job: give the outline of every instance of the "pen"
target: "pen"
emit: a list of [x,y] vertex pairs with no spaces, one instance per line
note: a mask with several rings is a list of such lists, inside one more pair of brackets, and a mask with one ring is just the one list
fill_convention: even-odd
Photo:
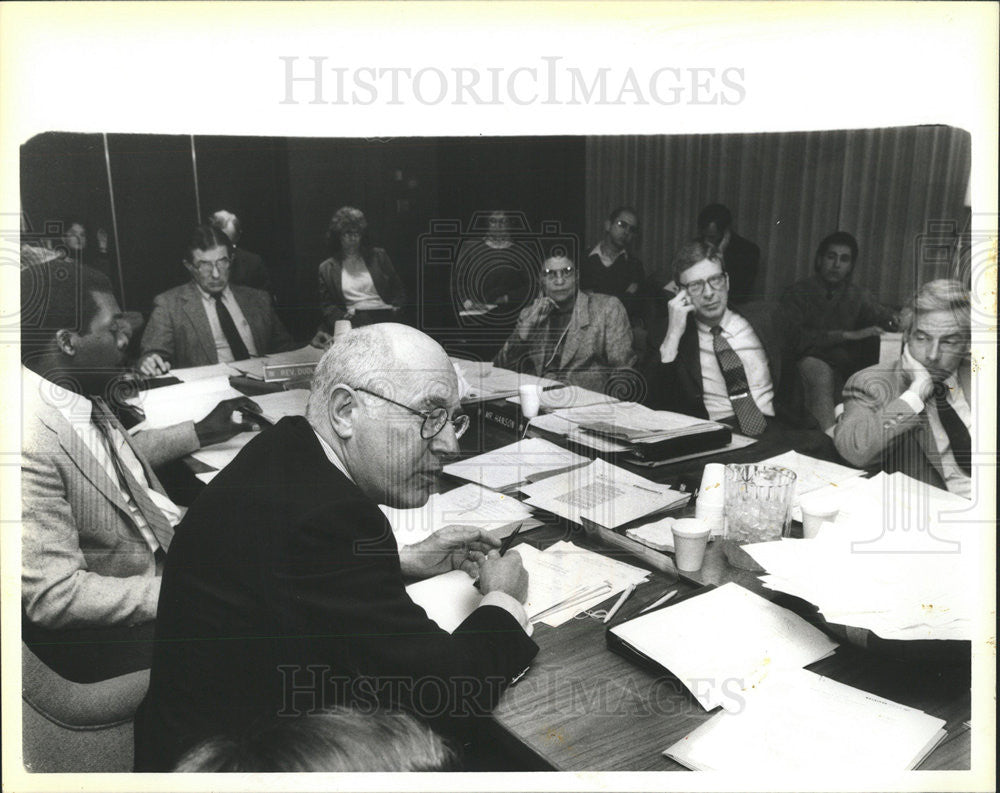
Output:
[[677,595],[677,590],[673,590],[668,592],[656,601],[642,609],[638,614],[642,614],[668,601]]
[[636,588],[637,584],[630,584],[622,594],[619,599],[609,611],[603,621],[604,624],[608,623],[617,613],[628,598],[629,598]]
[[510,547],[514,540],[521,530],[524,524],[523,520],[512,533],[503,540],[499,549],[499,555],[502,557]]

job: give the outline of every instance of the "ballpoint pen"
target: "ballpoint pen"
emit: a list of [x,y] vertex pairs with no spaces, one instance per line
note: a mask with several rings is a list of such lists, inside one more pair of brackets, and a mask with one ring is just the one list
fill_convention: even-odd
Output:
[[502,557],[510,547],[524,525],[523,520],[512,533],[503,540],[499,549],[499,555]]
[[625,602],[635,590],[637,586],[636,584],[631,584],[626,589],[615,604],[608,612],[603,621],[604,624],[608,623],[617,613]]
[[638,612],[638,614],[642,614],[668,601],[677,595],[677,590],[672,590]]
[[544,610],[534,615],[529,617],[529,622],[534,623],[540,621],[549,616],[586,601],[600,594],[606,590],[611,590],[611,583],[605,580],[602,585],[594,587],[589,587],[583,586],[574,591],[563,600]]

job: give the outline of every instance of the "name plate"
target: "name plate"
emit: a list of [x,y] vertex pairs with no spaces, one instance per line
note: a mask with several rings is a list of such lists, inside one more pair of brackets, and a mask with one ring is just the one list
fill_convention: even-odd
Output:
[[264,366],[264,382],[283,382],[294,378],[309,377],[312,375],[316,367],[315,363],[307,364],[276,364]]

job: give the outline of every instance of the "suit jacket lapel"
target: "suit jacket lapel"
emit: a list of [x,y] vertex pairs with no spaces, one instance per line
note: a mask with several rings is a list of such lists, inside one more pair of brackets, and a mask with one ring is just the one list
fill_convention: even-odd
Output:
[[703,398],[703,388],[697,322],[691,315],[688,320],[687,328],[682,336],[678,349],[678,359],[691,381],[695,389],[693,395],[698,400]]
[[68,457],[84,476],[107,500],[113,504],[126,516],[130,515],[127,505],[117,485],[113,482],[83,441],[57,409],[50,407],[39,409],[39,418],[48,428],[54,432]]
[[242,290],[231,286],[234,298],[242,311],[246,320],[250,327],[251,332],[258,355],[266,355],[268,351],[267,339],[262,338],[263,320],[257,311],[257,304],[251,300],[248,294]]
[[590,325],[590,306],[589,295],[583,292],[578,292],[572,315],[568,324],[560,358],[560,368],[566,370],[579,348],[582,335],[582,329]]
[[219,362],[213,339],[212,331],[200,292],[195,284],[189,282],[181,296],[183,303],[183,312],[193,327],[196,343],[200,345],[207,360],[214,363]]

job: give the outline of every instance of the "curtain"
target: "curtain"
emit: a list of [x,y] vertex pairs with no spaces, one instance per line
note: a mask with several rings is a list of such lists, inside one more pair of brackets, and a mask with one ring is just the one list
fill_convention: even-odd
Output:
[[872,290],[883,302],[902,305],[917,285],[933,278],[955,276],[956,250],[968,215],[965,205],[971,166],[971,136],[962,130],[939,126],[863,130],[749,134],[588,137],[586,151],[586,202],[588,246],[601,238],[609,210],[626,203],[637,208],[642,229],[636,250],[650,274],[671,265],[674,252],[696,232],[696,217],[701,207],[718,201],[732,210],[735,230],[761,247],[763,265],[754,288],[760,298],[776,299],[784,287],[812,273],[816,246],[827,233],[838,229],[850,232],[859,240],[860,254],[854,274],[855,282]]

